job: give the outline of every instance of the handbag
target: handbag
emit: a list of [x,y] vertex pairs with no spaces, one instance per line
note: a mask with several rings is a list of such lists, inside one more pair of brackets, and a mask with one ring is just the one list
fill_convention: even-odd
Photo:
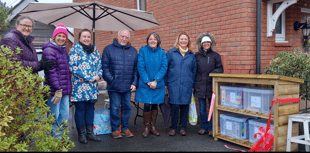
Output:
[[192,125],[196,125],[197,123],[198,118],[197,115],[196,105],[195,98],[192,92],[191,102],[189,108],[189,123]]
[[95,135],[105,134],[112,133],[111,131],[110,114],[110,110],[108,109],[105,109],[101,110],[95,110],[94,113],[94,118],[93,131]]

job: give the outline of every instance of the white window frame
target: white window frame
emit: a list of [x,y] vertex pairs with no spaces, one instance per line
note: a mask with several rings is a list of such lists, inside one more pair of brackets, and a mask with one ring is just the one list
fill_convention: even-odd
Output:
[[[286,22],[285,18],[286,20],[285,11],[284,9],[283,12],[281,14],[281,19],[279,16],[278,20],[281,20],[281,33],[279,34],[276,33],[275,38],[275,42],[278,43],[288,43],[288,41],[285,41],[286,31]],[[282,4],[276,4],[276,8],[277,8]]]

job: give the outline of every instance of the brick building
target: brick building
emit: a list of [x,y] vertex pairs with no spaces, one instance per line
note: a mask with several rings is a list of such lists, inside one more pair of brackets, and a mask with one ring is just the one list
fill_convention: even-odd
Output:
[[[291,51],[297,48],[303,51],[303,45],[302,30],[294,31],[294,21],[305,22],[306,18],[310,21],[310,1],[306,0],[211,0],[134,0],[96,0],[105,4],[134,9],[141,9],[153,13],[160,26],[148,29],[131,32],[132,45],[138,49],[146,44],[146,37],[149,32],[157,32],[163,41],[161,47],[167,51],[172,48],[178,34],[182,31],[189,33],[193,42],[194,52],[197,52],[195,42],[198,35],[203,32],[211,32],[216,36],[217,43],[214,49],[222,55],[225,68],[225,73],[240,74],[238,73],[246,74],[252,69],[256,70],[258,64],[262,74],[265,68],[269,65],[270,60],[275,57],[278,52],[283,51]],[[112,43],[113,38],[117,36],[117,32],[110,32],[96,31],[96,45],[102,54],[105,46]],[[257,16],[262,15],[259,19],[261,28],[257,27]],[[80,30],[75,30],[75,42],[77,42],[77,35]],[[257,31],[260,31],[261,38],[257,41]],[[259,4],[262,7],[259,14],[256,9]],[[84,2],[89,0],[73,0],[73,2]],[[262,44],[258,49],[256,43]],[[277,14],[281,15],[277,21]]]

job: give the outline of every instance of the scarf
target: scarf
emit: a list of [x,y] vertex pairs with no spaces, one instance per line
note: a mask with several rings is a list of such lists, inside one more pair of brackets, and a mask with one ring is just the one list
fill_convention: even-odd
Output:
[[211,50],[211,46],[210,48],[206,50],[202,48],[200,52],[204,55],[206,56],[208,52],[211,52],[212,48]]
[[91,54],[94,50],[94,48],[92,44],[88,45],[90,46],[84,44],[79,41],[79,42],[84,50],[88,53],[86,54]]
[[184,56],[187,51],[188,51],[188,46],[185,50],[181,47],[179,47],[180,53]]
[[206,50],[204,49],[202,50],[206,53],[211,51],[211,46],[210,48]]

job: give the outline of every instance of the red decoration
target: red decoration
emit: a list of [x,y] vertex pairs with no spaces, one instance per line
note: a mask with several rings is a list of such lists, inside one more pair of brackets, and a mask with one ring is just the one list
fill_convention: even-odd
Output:
[[[285,98],[281,99],[276,99],[272,100],[271,106],[270,113],[266,129],[266,131],[264,127],[260,127],[259,130],[261,132],[256,133],[254,136],[255,140],[257,137],[257,135],[260,135],[261,137],[256,143],[248,152],[269,152],[272,147],[274,140],[274,136],[268,132],[270,128],[270,123],[272,111],[272,109],[274,102],[279,103],[295,102],[299,102],[299,98]],[[238,151],[246,152],[247,151],[241,150],[230,148],[226,145],[225,146],[226,148]]]

